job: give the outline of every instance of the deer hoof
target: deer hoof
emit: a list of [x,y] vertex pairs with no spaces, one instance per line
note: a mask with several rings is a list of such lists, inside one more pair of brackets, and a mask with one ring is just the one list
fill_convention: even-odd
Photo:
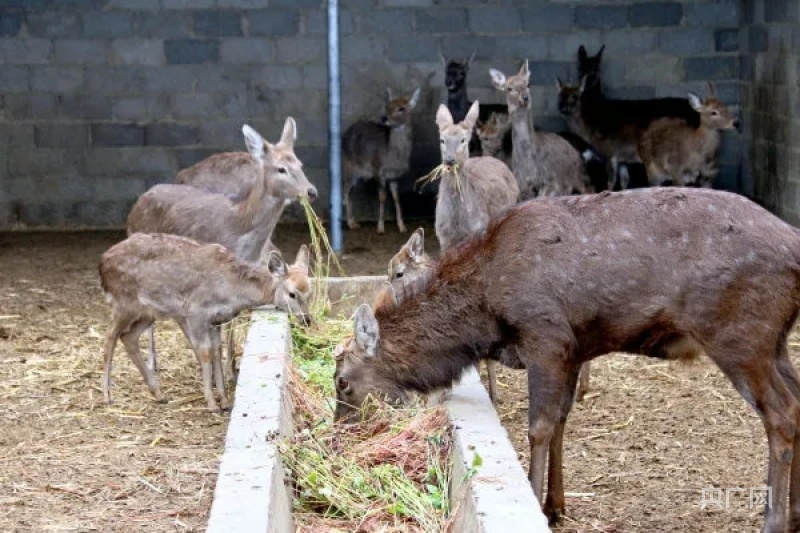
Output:
[[407,229],[405,225],[403,224],[398,224],[398,231],[401,233],[406,233],[407,231]]
[[385,232],[385,228],[383,223],[378,223],[377,232],[380,234],[384,234]]
[[352,230],[354,230],[360,228],[360,224],[354,220],[348,220],[348,228]]
[[564,506],[552,504],[550,500],[546,498],[543,508],[543,512],[548,520],[548,524],[551,526],[558,524],[564,514]]
[[166,404],[169,402],[169,398],[167,396],[164,396],[156,398],[156,402],[160,404]]

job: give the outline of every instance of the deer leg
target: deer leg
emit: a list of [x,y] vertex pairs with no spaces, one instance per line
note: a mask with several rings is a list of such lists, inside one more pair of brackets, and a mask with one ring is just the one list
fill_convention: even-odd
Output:
[[150,370],[156,373],[158,369],[157,358],[155,348],[155,334],[154,332],[155,326],[153,323],[148,330],[148,356],[147,365]]
[[543,505],[543,511],[551,524],[557,523],[565,513],[565,502],[563,476],[563,440],[565,425],[574,401],[576,388],[575,384],[580,369],[576,367],[571,373],[562,399],[560,415],[550,442],[549,450],[547,495]]
[[385,210],[386,193],[385,182],[382,182],[379,186],[378,194],[379,196],[379,210],[378,225],[377,230],[379,234],[383,234],[385,230],[384,222]]
[[114,322],[107,332],[104,347],[104,371],[101,383],[102,392],[104,400],[107,404],[112,404],[111,390],[111,380],[113,353],[120,334],[122,324],[116,316],[113,318]]
[[161,392],[156,373],[151,371],[144,360],[142,359],[139,347],[139,339],[142,333],[147,329],[152,326],[153,322],[151,319],[144,319],[140,318],[133,322],[127,330],[121,334],[121,339],[129,356],[139,371],[148,387],[158,403],[166,403],[167,399]]
[[[793,447],[793,457],[790,475],[789,501],[790,509],[790,517],[789,532],[800,532],[800,436],[796,432]],[[800,377],[789,359],[785,336],[777,348],[777,368],[787,387],[795,398],[800,402]],[[797,427],[800,428],[800,417],[797,421]]]
[[577,389],[577,401],[582,401],[585,395],[589,391],[590,375],[590,367],[591,363],[588,361],[581,365],[581,368],[579,374]]
[[353,186],[352,182],[346,182],[346,188],[344,200],[346,217],[348,226],[348,228],[352,230],[360,227],[359,223],[356,221],[352,213],[351,194]]
[[227,357],[225,361],[226,376],[230,381],[230,383],[235,383],[236,378],[235,373],[235,331],[231,322],[220,326],[224,329],[226,340],[226,347]]
[[228,410],[230,406],[225,387],[225,377],[222,364],[222,350],[221,331],[222,325],[216,325],[211,327],[212,355],[213,373],[216,391],[219,398],[222,410]]
[[401,233],[405,233],[407,229],[404,223],[401,207],[399,199],[398,185],[397,180],[391,180],[389,184],[395,207],[397,220],[398,231]]
[[[733,361],[730,357],[732,350],[743,350],[732,342],[724,354],[717,353],[712,349],[706,352],[717,363],[746,401],[759,413],[767,435],[769,451],[769,463],[767,480],[768,490],[764,524],[760,533],[785,533],[787,524],[786,510],[788,481],[790,470],[794,471],[793,456],[798,417],[800,413],[800,403],[790,391],[786,384],[785,377],[781,375],[776,358],[760,362],[755,355],[763,355],[763,351],[756,351],[753,357],[739,356]],[[733,340],[741,344],[741,338]]]
[[487,388],[489,396],[493,405],[496,405],[497,401],[497,387],[496,366],[496,362],[490,359],[486,359],[485,361],[487,373],[487,378],[488,386]]

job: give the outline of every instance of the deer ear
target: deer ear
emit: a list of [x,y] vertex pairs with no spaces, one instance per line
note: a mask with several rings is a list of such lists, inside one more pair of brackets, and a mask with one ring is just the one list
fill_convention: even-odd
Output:
[[309,273],[310,253],[308,247],[304,244],[300,246],[295,259],[293,266],[302,270],[307,277]]
[[699,112],[703,104],[701,99],[696,93],[690,92],[688,94],[688,100],[690,104],[693,109]]
[[556,84],[557,89],[560,90],[564,87],[564,84],[560,78],[561,77],[556,76],[555,78]]
[[518,74],[525,77],[526,79],[529,78],[529,74],[528,61],[529,60],[525,59],[522,65]]
[[417,104],[419,99],[420,91],[420,87],[416,88],[411,97],[411,98],[408,103],[409,107],[409,108],[413,109]]
[[407,243],[409,257],[415,262],[418,263],[422,261],[424,254],[424,232],[423,228],[418,228],[410,237]]
[[372,357],[377,356],[377,348],[379,340],[379,327],[372,310],[368,304],[361,304],[355,312],[354,321],[354,335],[357,346],[361,349],[365,351],[367,356]]
[[707,83],[710,97],[711,96],[716,96],[715,92],[715,88],[712,82],[711,81],[707,81]]
[[449,126],[453,125],[453,119],[451,114],[448,108],[444,104],[440,104],[436,114],[436,123],[439,129],[442,130]]
[[587,75],[583,75],[581,78],[578,90],[579,90],[579,94],[582,95],[584,92],[586,88],[587,79]]
[[473,50],[473,51],[469,58],[466,62],[465,65],[467,69],[469,69],[474,59],[476,54],[476,50]]
[[503,73],[498,70],[494,69],[490,69],[489,71],[494,87],[499,90],[505,90],[507,79]]
[[265,146],[263,137],[251,127],[245,123],[242,127],[242,131],[248,151],[253,157],[260,161],[263,160],[265,150]]
[[391,88],[387,86],[387,98],[390,103],[393,99],[393,94]]
[[446,68],[448,64],[447,60],[443,54],[441,49],[441,45],[437,45],[437,51],[438,57],[439,57],[443,67]]
[[470,107],[462,123],[465,126],[471,131],[474,127],[477,120],[479,116],[479,101],[475,100]]
[[605,46],[603,44],[596,55],[597,60],[600,61],[602,58],[604,52]]
[[271,250],[267,260],[267,269],[272,276],[282,278],[286,276],[288,272],[287,266],[281,254],[278,250]]
[[587,52],[584,46],[580,45],[577,53],[578,61],[582,63],[586,61],[588,57]]
[[296,125],[295,120],[291,117],[287,117],[285,122],[280,140],[278,144],[280,144],[291,150],[293,146],[296,139]]

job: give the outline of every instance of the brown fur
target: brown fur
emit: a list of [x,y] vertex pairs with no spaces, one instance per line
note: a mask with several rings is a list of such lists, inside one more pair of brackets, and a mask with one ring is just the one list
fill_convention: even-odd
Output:
[[158,401],[165,401],[154,372],[148,368],[140,355],[138,341],[141,334],[157,320],[171,318],[178,322],[201,363],[204,392],[209,410],[220,411],[212,391],[211,381],[214,376],[223,409],[228,406],[221,365],[219,331],[215,326],[231,319],[243,309],[270,302],[274,296],[275,281],[272,273],[286,268],[278,257],[270,266],[270,270],[253,267],[239,260],[228,250],[218,244],[202,244],[194,240],[174,235],[136,233],[112,247],[102,255],[99,267],[102,288],[112,306],[112,323],[106,338],[102,387],[105,400],[111,404],[111,376],[113,351],[117,341],[121,337],[129,355]]
[[487,122],[479,122],[476,126],[483,156],[493,157],[505,163],[510,169],[511,165],[511,155],[510,150],[505,149],[505,141],[507,134],[510,130],[510,124],[508,115],[504,114],[492,113]]
[[[529,481],[553,521],[565,511],[561,446],[564,425],[572,403],[580,363],[610,352],[623,351],[661,358],[692,358],[703,352],[716,363],[762,419],[768,435],[773,506],[767,509],[763,533],[785,533],[788,478],[792,469],[792,524],[800,523],[800,467],[791,468],[800,406],[800,379],[788,359],[786,341],[800,308],[800,232],[742,196],[706,189],[654,188],[615,193],[542,199],[515,206],[490,224],[485,233],[454,247],[439,260],[431,280],[418,293],[391,307],[372,311],[364,305],[356,313],[353,337],[338,356],[335,378],[338,420],[351,417],[367,393],[402,398],[405,390],[424,392],[449,385],[481,354],[508,346],[528,371],[531,460]],[[545,468],[550,454],[547,499],[543,499]]]

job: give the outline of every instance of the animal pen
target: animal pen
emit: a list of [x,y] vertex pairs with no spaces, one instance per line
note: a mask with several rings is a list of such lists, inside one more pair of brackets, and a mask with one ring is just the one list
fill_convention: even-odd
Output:
[[[174,183],[178,172],[221,152],[254,153],[252,144],[290,146],[316,196],[313,208],[324,220],[345,274],[331,266],[329,290],[334,307],[322,314],[342,320],[342,336],[352,334],[351,314],[385,287],[387,264],[417,227],[424,228],[425,252],[440,257],[435,221],[438,184],[424,179],[441,162],[437,107],[447,104],[457,125],[476,99],[482,108],[470,155],[492,140],[499,160],[514,161],[500,137],[514,128],[505,93],[494,83],[490,68],[511,80],[526,59],[532,133],[566,131],[571,124],[558,87],[579,88],[578,50],[597,59],[603,99],[707,98],[711,92],[741,124],[741,131],[722,130],[713,188],[740,193],[793,225],[800,223],[796,161],[800,11],[795,3],[764,0],[572,1],[503,2],[491,0],[308,0],[95,0],[88,2],[21,0],[0,4],[0,135],[6,146],[0,165],[0,411],[5,430],[0,438],[0,528],[4,531],[230,531],[425,530],[409,510],[386,498],[346,527],[337,521],[347,513],[308,520],[303,495],[280,458],[282,443],[331,438],[330,449],[354,436],[318,432],[332,427],[333,406],[308,425],[292,419],[290,383],[299,373],[283,365],[302,352],[290,342],[302,330],[281,311],[258,309],[232,322],[240,361],[231,414],[219,416],[207,412],[196,361],[178,325],[158,323],[158,377],[168,403],[154,403],[133,364],[118,347],[113,406],[104,402],[101,387],[103,342],[112,314],[102,295],[97,267],[101,254],[124,237],[128,216],[140,196],[157,185]],[[572,409],[563,438],[565,514],[549,527],[526,477],[530,460],[527,376],[520,369],[497,364],[496,406],[487,397],[488,373],[469,371],[448,395],[433,425],[415,429],[395,420],[394,447],[447,442],[448,477],[417,477],[420,500],[448,511],[439,517],[450,531],[743,531],[762,527],[766,488],[767,443],[761,421],[707,357],[691,364],[614,353],[594,360],[588,388]],[[363,120],[383,129],[392,126],[390,106],[407,114],[405,167],[376,166],[374,179],[353,179],[351,209],[360,229],[345,225],[347,128]],[[301,244],[312,245],[302,206],[289,198],[276,213],[282,218],[269,240],[290,265]],[[788,332],[788,354],[796,368],[800,361],[800,336]],[[409,234],[398,233],[394,206],[401,205]],[[573,144],[587,164],[599,162],[584,144]],[[379,201],[385,203],[385,232],[378,235]],[[227,194],[232,203],[251,193],[246,187]],[[326,386],[333,386],[333,359],[325,368]],[[393,522],[374,521],[379,513],[391,515]]]

